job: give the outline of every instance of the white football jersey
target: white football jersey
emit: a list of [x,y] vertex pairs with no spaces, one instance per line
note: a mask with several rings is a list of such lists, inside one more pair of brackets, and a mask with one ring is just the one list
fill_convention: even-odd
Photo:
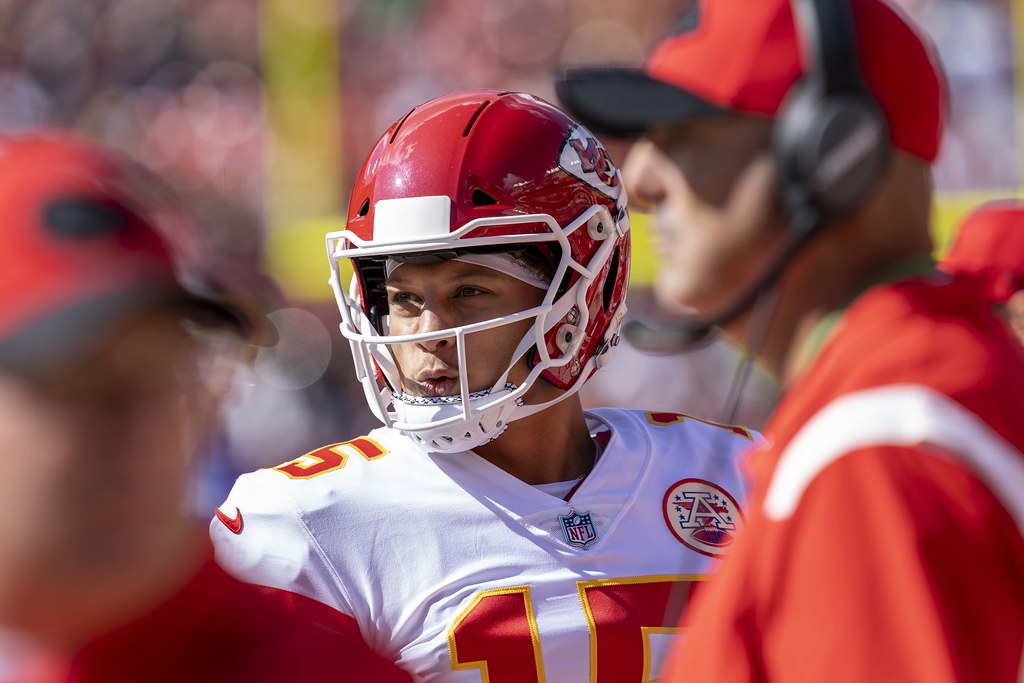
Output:
[[428,454],[399,432],[382,427],[363,437],[319,449],[288,463],[241,476],[210,526],[219,563],[243,580],[307,595],[352,617],[370,646],[425,681],[511,683],[643,682],[655,678],[691,588],[706,578],[713,559],[727,550],[742,522],[741,504],[746,492],[737,459],[755,436],[743,428],[718,426],[675,413],[604,409],[586,412],[592,433],[608,431],[608,441],[594,468],[566,502],[525,483],[473,453]]

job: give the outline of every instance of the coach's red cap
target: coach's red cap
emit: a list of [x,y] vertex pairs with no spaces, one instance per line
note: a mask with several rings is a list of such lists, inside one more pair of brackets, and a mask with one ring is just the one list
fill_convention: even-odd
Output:
[[0,138],[0,311],[0,368],[26,375],[39,375],[60,368],[95,348],[121,323],[144,311],[161,306],[182,306],[201,321],[213,324],[229,323],[245,330],[247,323],[244,315],[228,303],[191,289],[182,276],[167,240],[157,229],[158,211],[146,195],[147,188],[156,189],[140,167],[94,145],[60,133],[46,132]]
[[[789,0],[697,0],[674,31],[656,47],[643,69],[612,67],[571,68],[555,82],[559,98],[571,113],[595,131],[622,136],[638,136],[653,127],[734,113],[775,116],[790,90],[806,70]],[[896,148],[930,162],[937,158],[945,108],[944,82],[930,45],[899,12],[882,0],[842,0],[852,4],[861,74],[887,118],[892,143]]]
[[956,238],[945,256],[938,265],[941,270],[955,274],[966,274],[981,277],[984,281],[989,299],[996,303],[1004,303],[1017,291],[1024,289],[1024,202],[1017,200],[1002,200],[985,204],[971,212],[961,223]]

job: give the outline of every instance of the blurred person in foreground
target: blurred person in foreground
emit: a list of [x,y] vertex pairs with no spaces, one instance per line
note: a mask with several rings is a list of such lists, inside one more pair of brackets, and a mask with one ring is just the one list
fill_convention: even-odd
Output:
[[[742,520],[743,487],[736,457],[754,437],[744,428],[715,425],[673,412],[611,409],[583,411],[577,391],[610,360],[617,344],[630,266],[629,222],[621,177],[599,140],[553,105],[521,92],[469,91],[445,95],[416,107],[384,133],[367,157],[351,193],[346,230],[327,235],[334,291],[369,407],[386,426],[240,478],[211,525],[218,561],[244,579],[321,600],[377,651],[426,681],[509,683],[647,680],[658,673],[685,598],[714,558],[728,551]],[[339,267],[349,258],[356,274],[346,288]]]
[[1024,644],[1024,422],[1024,369],[1018,348],[989,309],[978,281],[939,273],[930,258],[931,167],[940,148],[944,103],[943,83],[930,48],[900,13],[881,0],[799,0],[792,5],[786,0],[699,0],[641,69],[588,68],[567,73],[558,83],[562,100],[584,123],[602,131],[646,136],[634,150],[627,186],[633,199],[653,205],[667,243],[677,299],[745,341],[783,381],[783,397],[749,463],[753,486],[745,529],[708,587],[698,593],[685,619],[687,634],[666,668],[668,681],[1017,681]]
[[953,243],[938,265],[942,271],[978,277],[984,281],[987,296],[994,310],[1020,342],[1024,345],[1024,201],[1007,199],[989,202],[974,209],[961,222]]
[[234,363],[249,335],[259,327],[259,314],[204,280],[168,246],[183,236],[172,232],[197,228],[173,204],[158,181],[134,163],[59,131],[0,137],[0,397],[0,641],[0,680],[21,683],[71,681],[87,683],[208,681],[239,682],[409,680],[326,622],[317,622],[318,606],[295,596],[288,604],[269,600],[263,591],[232,579],[215,564],[204,523],[197,523],[188,503],[192,467],[212,427]]

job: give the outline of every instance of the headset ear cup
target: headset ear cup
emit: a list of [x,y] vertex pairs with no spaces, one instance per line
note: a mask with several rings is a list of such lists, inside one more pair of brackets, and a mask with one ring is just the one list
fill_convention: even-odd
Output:
[[804,90],[798,90],[792,104],[777,122],[776,152],[779,162],[784,204],[791,213],[809,204],[826,221],[838,218],[853,210],[865,200],[881,177],[890,155],[886,119],[871,98],[856,92],[839,93],[818,99]]
[[788,216],[792,217],[798,212],[814,204],[812,177],[814,172],[813,159],[808,159],[807,133],[815,118],[820,98],[809,83],[801,82],[792,91],[776,117],[773,138],[774,153],[777,165],[779,194],[784,208]]

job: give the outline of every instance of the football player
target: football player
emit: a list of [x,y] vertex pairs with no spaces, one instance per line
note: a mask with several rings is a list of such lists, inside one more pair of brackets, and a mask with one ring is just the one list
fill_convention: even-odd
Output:
[[[386,426],[240,478],[210,525],[220,561],[245,580],[303,595],[328,605],[378,652],[425,680],[507,683],[647,680],[656,674],[683,603],[742,526],[743,483],[735,461],[753,438],[748,429],[711,424],[676,413],[617,410],[582,411],[577,393],[582,384],[607,363],[618,341],[630,264],[629,224],[621,176],[600,141],[554,106],[527,94],[474,90],[447,95],[420,105],[390,127],[372,148],[352,189],[346,229],[327,236],[333,286],[368,404]],[[355,269],[349,287],[341,279],[345,261]]]
[[239,303],[171,245],[202,242],[202,234],[157,180],[119,155],[59,132],[0,137],[0,416],[0,642],[0,680],[37,683],[191,682],[222,683],[301,681],[407,681],[410,677],[368,650],[364,642],[314,620],[322,606],[297,595],[287,602],[264,597],[261,590],[232,578],[214,563],[205,523],[195,518],[188,503],[192,466],[203,447],[241,345],[259,328],[259,311]]

